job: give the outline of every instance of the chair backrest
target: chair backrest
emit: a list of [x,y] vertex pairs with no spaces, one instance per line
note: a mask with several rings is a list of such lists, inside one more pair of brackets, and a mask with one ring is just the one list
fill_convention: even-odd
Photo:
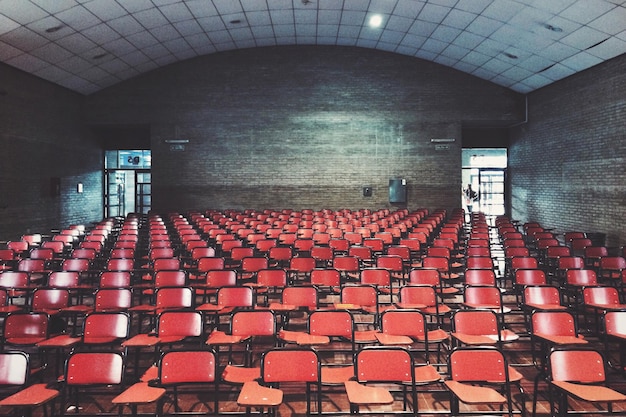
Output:
[[562,271],[570,269],[581,269],[585,268],[584,258],[579,256],[562,256],[557,259],[557,268]]
[[496,286],[496,277],[494,269],[469,269],[465,271],[464,278],[466,285],[479,286]]
[[123,339],[128,337],[130,329],[130,316],[125,312],[92,312],[86,316],[83,325],[83,343],[90,344],[110,343],[119,339]]
[[70,296],[69,290],[65,288],[48,288],[40,287],[33,291],[31,303],[31,311],[37,312],[51,310],[59,310],[63,308],[68,307]]
[[514,275],[513,282],[515,286],[540,285],[547,285],[547,278],[544,270],[536,269],[516,269]]
[[21,386],[27,384],[29,373],[29,357],[27,353],[20,351],[7,351],[5,352],[0,352],[0,386]]
[[202,257],[198,259],[197,266],[198,272],[205,272],[211,270],[215,270],[224,269],[225,261],[223,257]]
[[321,376],[320,361],[316,352],[310,349],[303,348],[293,349],[286,349],[277,348],[266,351],[263,355],[261,365],[261,377],[265,383],[298,382],[319,383]]
[[604,315],[604,330],[606,334],[619,337],[622,339],[626,338],[626,311],[622,310],[620,311],[607,311]]
[[276,319],[273,312],[269,311],[238,311],[233,314],[230,322],[232,335],[236,335],[244,337],[255,336],[274,336],[276,333]]
[[332,267],[336,269],[341,272],[355,272],[359,271],[359,259],[355,256],[338,256],[333,258]]
[[464,382],[480,382],[505,383],[509,381],[509,376],[507,362],[505,355],[499,350],[493,347],[462,347],[454,349],[450,354],[448,360],[448,366],[450,378],[455,381]]
[[424,285],[436,286],[437,287],[441,285],[441,279],[439,270],[436,268],[414,268],[409,273],[409,284]]
[[23,288],[29,286],[30,282],[29,274],[24,271],[4,271],[0,273],[0,288],[15,289]]
[[605,362],[601,354],[595,350],[567,348],[568,349],[554,350],[549,355],[548,361],[550,372],[550,379],[553,381],[561,381],[585,383],[597,383],[604,382],[606,378]]
[[47,283],[49,287],[62,288],[70,288],[78,286],[80,282],[80,276],[78,272],[74,271],[54,271],[49,274]]
[[597,279],[597,275],[594,270],[586,269],[568,269],[566,272],[566,281],[567,285],[579,287],[588,286],[594,286],[598,284]]
[[444,257],[438,256],[425,256],[422,261],[422,268],[432,268],[436,269],[441,273],[448,273],[450,268],[449,263],[449,259]]
[[502,307],[502,294],[499,288],[492,286],[467,286],[464,291],[463,295],[465,303],[469,305],[481,306],[498,307]]
[[177,286],[185,286],[187,283],[187,275],[185,271],[181,270],[160,270],[155,273],[154,280],[154,287]]
[[278,287],[283,288],[287,286],[287,274],[286,270],[282,269],[262,269],[257,272],[257,284],[268,287]]
[[282,304],[291,305],[299,307],[304,307],[313,310],[317,308],[319,299],[317,287],[312,286],[293,286],[287,287],[282,291]]
[[295,273],[310,273],[316,266],[316,259],[308,256],[303,257],[293,257],[290,261],[289,270]]
[[130,271],[134,270],[134,263],[135,265],[134,259],[126,258],[117,258],[108,260],[106,266],[106,270],[111,271]]
[[152,268],[153,272],[163,271],[168,270],[166,271],[175,270],[179,270],[181,266],[179,258],[156,258],[152,263]]
[[159,383],[164,386],[194,383],[214,383],[217,379],[218,362],[215,352],[211,350],[172,350],[163,353],[160,359],[158,367]]
[[254,307],[254,292],[252,288],[244,286],[245,287],[233,286],[226,286],[218,289],[217,296],[217,304],[223,307]]
[[474,256],[466,258],[466,269],[494,269],[494,264],[492,257],[483,256]]
[[367,261],[372,259],[373,258],[372,254],[372,250],[370,247],[364,246],[351,246],[348,251],[348,256],[355,257],[359,260],[362,261]]
[[569,311],[533,311],[531,318],[531,334],[540,334],[556,336],[577,336],[578,332],[574,315]]
[[72,386],[119,385],[123,383],[124,367],[124,362],[123,355],[118,352],[85,352],[79,351],[71,354],[66,361],[65,378],[65,384]]
[[241,261],[241,269],[240,267],[241,272],[255,273],[263,269],[268,269],[268,259],[264,257],[250,257],[244,257]]
[[511,258],[510,262],[512,270],[521,269],[539,269],[539,263],[537,258],[530,256],[517,256]]
[[437,297],[435,287],[430,285],[423,285],[409,284],[401,287],[398,294],[400,303],[407,304],[422,305],[426,307],[437,306]]
[[389,254],[387,255],[381,255],[376,258],[376,267],[381,268],[387,269],[392,272],[402,272],[404,268],[403,260],[400,255]]
[[561,295],[558,287],[547,285],[530,285],[525,287],[522,294],[523,298],[523,304],[544,305],[561,305]]
[[378,306],[378,293],[375,287],[371,285],[347,285],[342,287],[340,295],[341,303],[352,304],[360,306]]
[[360,275],[360,282],[361,284],[377,286],[384,287],[391,287],[391,275],[390,270],[379,267],[376,268],[365,268],[361,270]]
[[398,347],[371,347],[367,346],[357,352],[355,360],[355,376],[358,382],[398,382],[410,383],[413,385],[415,378],[413,360],[411,355],[406,349]]
[[332,337],[339,337],[348,340],[354,340],[354,321],[352,316],[348,311],[336,310],[317,310],[310,314],[308,322],[308,330],[310,334],[321,335]]
[[156,301],[155,303],[157,308],[191,308],[194,304],[194,292],[191,287],[181,286],[177,286],[175,287],[160,287],[156,289]]
[[452,317],[452,325],[454,332],[472,335],[499,335],[500,329],[496,313],[490,310],[459,310],[454,313]]
[[427,341],[427,334],[426,321],[423,313],[417,310],[390,309],[384,312],[381,318],[381,331],[386,334],[408,336],[416,340]]
[[125,288],[130,287],[131,281],[131,275],[129,271],[105,271],[100,274],[99,287],[102,288]]
[[604,286],[593,286],[583,288],[583,300],[584,304],[608,305],[612,305],[616,306],[620,304],[620,298],[618,289],[614,287]]
[[206,286],[213,288],[218,288],[226,286],[235,286],[237,282],[236,271],[232,270],[219,269],[217,270],[210,270],[206,272]]
[[157,325],[157,337],[181,336],[190,337],[200,337],[203,333],[203,322],[201,312],[197,311],[164,311],[159,314]]
[[49,323],[49,318],[47,313],[37,312],[25,313],[19,312],[9,314],[4,321],[4,327],[3,336],[5,340],[15,340],[37,338],[42,340],[48,337]]
[[340,272],[333,268],[316,268],[311,270],[310,281],[312,285],[327,287],[336,287],[340,286],[341,279]]
[[28,258],[26,259],[21,259],[18,263],[17,270],[25,272],[45,272],[45,259],[32,259]]
[[131,307],[132,301],[132,293],[130,288],[112,288],[105,287],[97,290],[95,294],[94,307],[94,311],[99,311],[103,312],[108,311],[124,311]]

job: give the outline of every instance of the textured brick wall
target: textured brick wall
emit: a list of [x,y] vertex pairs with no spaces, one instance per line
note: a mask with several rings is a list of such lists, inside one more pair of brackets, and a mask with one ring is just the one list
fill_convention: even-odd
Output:
[[509,175],[511,179],[512,203],[512,216],[522,221],[538,221],[561,232],[572,230],[607,234],[607,245],[618,246],[626,243],[626,57],[622,56],[577,75],[568,78],[529,95],[529,121],[514,131],[509,156]]
[[[153,161],[153,208],[160,211],[214,208],[388,208],[388,178],[399,176],[408,179],[408,207],[457,207],[460,203],[461,126],[463,121],[520,121],[523,98],[513,92],[443,66],[412,58],[367,49],[299,46],[242,50],[203,57],[160,69],[110,88],[87,98],[88,122],[96,124],[146,124],[151,126]],[[457,138],[449,150],[437,151],[430,138]],[[183,151],[171,151],[166,139],[189,139]],[[362,197],[362,186],[373,187],[373,197]]]
[[[4,65],[0,64],[0,173],[0,241],[17,239],[24,233],[47,233],[51,230],[77,223],[87,223],[102,219],[102,176],[101,172],[102,156],[99,145],[92,141],[82,122],[82,110],[83,97]],[[59,178],[60,195],[53,197],[51,190],[51,178]],[[76,193],[77,182],[84,183],[84,193]]]

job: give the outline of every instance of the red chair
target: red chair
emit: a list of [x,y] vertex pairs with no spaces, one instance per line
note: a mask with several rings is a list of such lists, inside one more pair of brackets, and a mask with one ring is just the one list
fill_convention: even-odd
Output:
[[[453,350],[449,356],[448,363],[450,378],[444,382],[450,393],[450,406],[452,415],[462,415],[460,406],[461,402],[476,414],[477,407],[488,405],[494,407],[505,407],[509,417],[513,416],[513,398],[511,392],[511,383],[513,379],[510,374],[514,369],[509,366],[505,355],[497,348],[481,346],[458,348]],[[520,410],[524,410],[523,398]],[[472,413],[466,409],[465,413]]]
[[243,384],[237,403],[247,409],[253,408],[270,409],[275,408],[282,404],[284,400],[283,392],[280,388],[281,384],[287,384],[300,383],[305,385],[306,413],[311,414],[311,399],[314,391],[317,398],[317,411],[321,414],[321,378],[320,361],[315,351],[308,349],[283,349],[277,348],[264,352],[261,363],[261,375],[260,382],[254,381],[249,381]]
[[119,312],[126,311],[132,306],[132,293],[130,288],[124,288],[104,287],[98,289],[95,294],[94,305],[94,311],[101,312]]
[[464,345],[470,346],[491,345],[499,345],[518,340],[519,336],[510,330],[503,327],[496,313],[491,310],[480,310],[459,310],[454,313],[452,317],[452,330],[451,334],[455,346]]
[[[603,325],[605,348],[605,354],[607,359],[607,363],[614,369],[618,370],[622,373],[626,372],[626,351],[625,347],[626,341],[626,311],[621,310],[619,311],[608,311],[604,314],[603,321]],[[619,352],[619,357],[618,362],[614,362],[611,356],[615,351]],[[618,349],[611,349],[611,344],[616,342]]]
[[12,410],[24,411],[27,415],[31,415],[33,409],[42,406],[44,415],[47,415],[46,404],[52,401],[59,395],[59,391],[50,387],[45,383],[31,384],[31,378],[38,370],[31,365],[29,354],[19,351],[9,351],[7,352],[0,352],[0,382],[0,386],[5,394],[0,401],[0,407],[6,407]]
[[341,285],[341,275],[339,271],[333,268],[316,268],[310,271],[310,283],[318,289],[323,295],[336,294],[338,293]]
[[[183,389],[187,392],[191,391],[197,394],[199,398],[203,398],[203,394],[209,393],[212,400],[212,413],[217,414],[219,409],[218,402],[219,397],[218,390],[219,385],[218,368],[219,364],[216,353],[210,350],[186,350],[174,350],[163,353],[158,364],[158,378],[154,381],[154,385],[172,391],[173,397],[174,412],[178,413],[182,412],[179,402],[179,391]],[[186,410],[188,414],[197,410]],[[201,409],[203,413],[208,410]],[[205,401],[200,400],[203,404]]]
[[17,347],[21,347],[34,346],[38,343],[43,341],[48,338],[49,332],[49,318],[48,314],[41,312],[33,312],[29,313],[21,312],[15,312],[10,314],[4,318],[2,343],[5,349],[7,345]]
[[172,345],[179,342],[190,343],[197,343],[199,348],[204,341],[203,321],[202,314],[197,311],[181,311],[171,310],[160,313],[157,319],[156,336],[161,346],[166,345]]
[[[556,350],[550,353],[548,360],[548,365],[549,396],[551,404],[551,414],[556,416],[557,408],[559,415],[568,415],[570,410],[569,399],[591,403],[594,407],[594,413],[613,414],[613,402],[626,402],[626,395],[607,386],[605,360],[599,352],[592,350],[569,347],[564,349]],[[572,405],[575,410],[579,407]]]
[[303,257],[294,257],[290,260],[288,269],[289,277],[292,282],[296,282],[305,281],[309,279],[311,273],[316,267],[316,260],[308,255]]
[[[391,406],[395,401],[394,395],[390,390],[395,386],[396,395],[401,392],[403,411],[406,411],[409,404],[412,408],[413,415],[418,413],[416,382],[416,370],[423,367],[416,368],[411,354],[405,349],[397,347],[366,347],[356,353],[355,362],[355,379],[345,382],[345,387],[349,402],[351,414],[358,414],[361,407]],[[440,376],[435,372],[434,378]],[[387,366],[392,362],[394,366]]]
[[502,315],[511,311],[509,307],[504,305],[502,298],[502,293],[499,288],[492,286],[467,286],[464,291],[463,296],[463,305],[468,308],[477,309],[489,309],[499,314],[504,319]]
[[[100,397],[92,394],[103,393],[117,393],[121,391],[124,379],[124,356],[119,352],[89,352],[77,351],[70,354],[65,364],[65,371],[61,381],[63,387],[60,408],[62,416],[69,405],[78,409],[83,408],[81,400],[90,399],[95,402]],[[98,408],[102,409],[103,405],[97,404]]]
[[259,271],[264,269],[268,269],[268,259],[264,257],[245,257],[241,260],[241,264],[238,270],[238,279],[242,281],[247,281],[254,280],[256,276]]
[[276,319],[274,313],[270,311],[253,310],[255,311],[235,311],[230,319],[230,330],[228,333],[218,330],[213,330],[206,340],[206,344],[218,348],[222,346],[228,346],[228,364],[232,364],[233,356],[235,353],[233,348],[238,345],[242,346],[240,352],[243,356],[242,366],[249,367],[253,362],[253,346],[261,340],[266,344],[275,345],[276,337]]
[[461,292],[459,289],[455,287],[442,285],[441,275],[438,269],[434,268],[414,268],[409,273],[409,280],[408,284],[413,285],[427,285],[435,287],[439,295],[446,296],[453,296]]
[[349,281],[353,281],[357,280],[360,272],[360,266],[359,259],[355,256],[338,256],[333,258],[332,264],[332,268],[333,268],[339,271],[342,277],[342,283],[345,283]]
[[90,347],[98,347],[109,346],[114,347],[119,346],[121,342],[129,337],[130,329],[130,316],[125,312],[93,312],[87,315],[84,321],[81,342],[83,346]]

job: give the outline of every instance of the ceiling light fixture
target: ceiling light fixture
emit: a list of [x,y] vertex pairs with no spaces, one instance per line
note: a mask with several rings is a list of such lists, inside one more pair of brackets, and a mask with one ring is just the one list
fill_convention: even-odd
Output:
[[558,33],[563,32],[563,29],[559,27],[553,26],[549,24],[545,24],[544,27],[549,30]]
[[105,51],[104,53],[99,54],[92,57],[92,59],[97,60],[101,59],[108,55]]
[[59,25],[57,26],[51,27],[45,30],[46,33],[54,33],[60,30],[64,27],[63,25]]
[[514,54],[507,52],[503,52],[503,56],[504,54],[507,58],[514,59],[518,59],[518,56]]
[[230,23],[233,24],[239,24],[243,22],[239,19],[233,19],[235,20],[231,20]]
[[377,28],[381,26],[383,20],[381,15],[375,14],[377,15],[372,15],[369,20],[369,26],[373,28]]

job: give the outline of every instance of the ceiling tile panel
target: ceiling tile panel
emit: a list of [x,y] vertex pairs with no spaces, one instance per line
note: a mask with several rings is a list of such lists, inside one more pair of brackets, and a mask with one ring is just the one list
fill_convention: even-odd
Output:
[[[393,52],[432,61],[461,70],[522,93],[529,92],[626,52],[626,0],[258,0],[0,0],[0,61],[84,94],[89,94],[114,83],[168,64],[196,56],[234,49],[274,45],[313,44],[358,46]],[[375,13],[383,15],[383,25],[378,29],[369,27],[369,18]]]

